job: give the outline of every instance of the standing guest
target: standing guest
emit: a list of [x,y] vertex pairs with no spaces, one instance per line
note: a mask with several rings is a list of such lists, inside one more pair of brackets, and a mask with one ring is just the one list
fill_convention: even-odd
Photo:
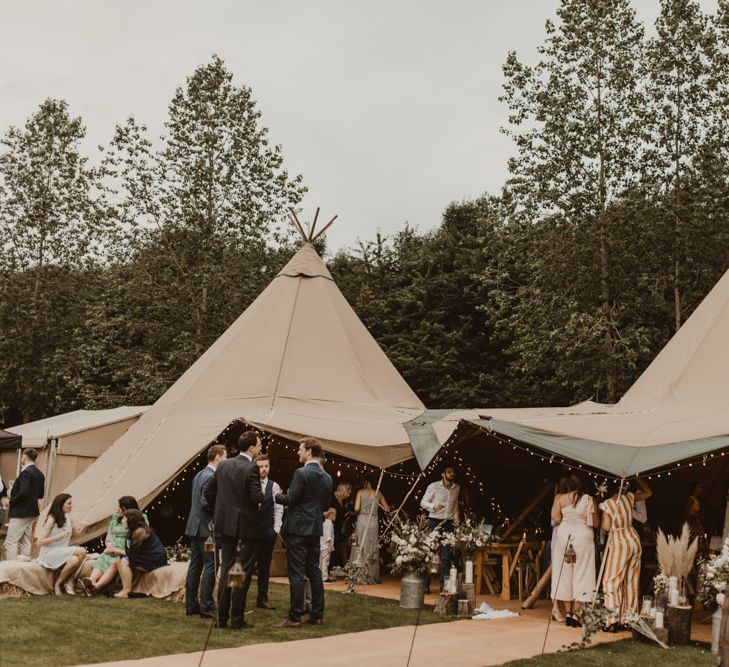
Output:
[[362,565],[361,573],[357,583],[366,584],[381,584],[380,571],[379,526],[378,507],[389,513],[390,508],[383,494],[377,490],[378,482],[377,476],[373,475],[365,478],[364,483],[364,488],[358,491],[355,498],[354,511],[357,516],[355,531],[356,544],[352,548],[350,558],[354,561],[361,561]]
[[280,493],[275,496],[275,502],[288,507],[282,526],[282,536],[286,542],[289,581],[290,585],[290,606],[288,617],[275,626],[279,628],[300,628],[304,606],[305,576],[309,579],[312,592],[312,603],[309,623],[317,625],[323,623],[324,607],[324,594],[321,571],[319,567],[320,539],[323,529],[322,517],[331,497],[332,489],[332,478],[316,461],[322,450],[320,442],[313,438],[305,438],[300,441],[298,453],[300,462],[304,465],[296,470],[287,493]]
[[283,506],[274,502],[275,495],[281,492],[280,486],[269,477],[270,467],[270,458],[266,455],[259,455],[256,461],[258,466],[262,492],[264,498],[261,504],[261,519],[263,538],[259,543],[256,558],[256,565],[258,577],[257,607],[270,610],[275,608],[269,601],[269,583],[271,562],[277,535],[280,533],[283,515]]
[[[559,523],[555,523],[554,519],[551,517],[552,534],[550,542],[550,562],[555,570],[554,565],[557,561],[555,554],[555,548],[559,527]],[[557,496],[568,493],[569,489],[569,478],[566,476],[562,476],[555,488],[555,501]],[[555,599],[552,610],[552,618],[559,622],[565,622],[564,611]]]
[[[459,501],[460,487],[455,481],[456,473],[455,466],[446,466],[442,471],[441,480],[430,484],[427,488],[419,505],[428,512],[429,522],[429,529],[433,531],[437,526],[443,532],[452,532],[459,523],[458,505]],[[440,552],[440,591],[443,591],[445,575],[450,571],[452,548],[448,545],[442,545]],[[429,574],[426,574],[428,586],[429,590]]]
[[16,560],[19,555],[27,559],[31,556],[31,538],[33,523],[40,513],[44,494],[45,477],[35,465],[39,452],[33,448],[24,451],[21,459],[22,467],[19,475],[12,487],[9,504],[9,521],[5,545],[6,560]]
[[337,486],[332,498],[332,505],[336,511],[336,519],[334,522],[334,550],[332,554],[331,563],[334,566],[339,566],[343,567],[349,558],[349,536],[351,528],[350,518],[353,508],[351,497],[353,489],[352,484],[348,482],[340,482]]
[[652,496],[652,491],[649,490],[648,494],[644,494],[640,500],[635,500],[633,508],[633,525],[637,532],[640,538],[643,538],[648,528],[648,520],[646,500]]
[[[595,500],[583,491],[582,480],[576,475],[570,475],[567,492],[558,494],[554,500],[551,512],[552,519],[559,528],[554,549],[554,559],[552,569],[552,589],[551,596],[564,616],[568,626],[575,627],[580,625],[577,615],[580,605],[592,599],[596,584],[594,530],[600,524]],[[570,546],[574,552],[574,561],[565,557]]]
[[705,531],[702,519],[702,506],[701,502],[702,488],[701,483],[696,483],[692,488],[691,492],[687,499],[683,515],[683,523],[687,523],[689,528],[690,534],[692,539],[698,538],[700,542],[700,552],[701,550],[701,543],[705,541]]
[[9,502],[7,496],[7,490],[5,486],[1,477],[0,478],[0,526],[4,525],[4,520],[5,514],[7,510]]
[[[85,595],[90,596],[105,588],[117,578],[118,568],[112,568],[113,564],[126,554],[126,546],[127,530],[122,521],[125,510],[133,509],[140,510],[136,499],[131,496],[124,496],[118,499],[118,510],[112,515],[105,540],[105,550],[94,562],[94,566],[89,577],[83,577],[82,583]],[[146,523],[149,519],[144,514]]]
[[320,541],[320,567],[323,582],[330,582],[335,581],[329,575],[329,564],[332,552],[334,551],[334,526],[333,522],[336,518],[337,512],[335,508],[331,507],[324,513],[323,532]]
[[[205,550],[205,543],[210,534],[210,525],[212,518],[205,501],[204,492],[206,484],[213,475],[220,462],[226,459],[227,453],[224,445],[214,444],[207,449],[207,465],[194,476],[192,486],[192,494],[190,514],[187,522],[185,534],[190,538],[191,548],[190,562],[186,578],[186,614],[212,618],[216,618],[213,590],[215,585],[215,552]],[[198,603],[198,590],[201,598]]]
[[[74,528],[70,514],[73,507],[72,499],[69,494],[63,493],[56,496],[52,502],[48,515],[37,536],[37,543],[41,547],[37,561],[41,566],[52,571],[61,570],[54,583],[54,595],[61,595],[64,585],[78,570],[86,554],[84,547],[70,546],[71,539],[82,532],[83,527]],[[69,594],[73,591],[66,589]]]
[[134,573],[145,573],[168,565],[165,549],[155,532],[147,524],[146,519],[142,512],[134,509],[125,510],[122,521],[127,530],[126,547],[126,555],[122,557],[112,566],[117,568],[122,584],[122,589],[113,597],[122,598],[127,598],[132,589]]
[[635,494],[629,491],[623,492],[622,483],[617,492],[607,500],[600,504],[603,514],[602,528],[608,535],[608,553],[603,580],[603,588],[605,595],[605,605],[611,613],[606,630],[613,632],[620,630],[625,624],[627,615],[631,612],[637,613],[638,605],[641,556],[642,551],[639,537],[634,528],[632,509],[636,500],[643,500],[651,494],[651,490],[642,479],[637,479],[642,491]]
[[[227,628],[229,620],[231,629],[242,629],[250,626],[244,620],[246,599],[260,543],[263,538],[262,518],[260,508],[264,500],[258,467],[254,462],[261,449],[261,441],[255,431],[245,431],[238,439],[239,455],[221,462],[207,484],[204,493],[208,507],[213,509],[215,535],[217,543],[221,548],[221,569],[218,590],[218,609],[216,627]],[[236,560],[239,540],[241,544],[239,555],[245,575],[243,586],[232,591],[228,583],[228,574]]]

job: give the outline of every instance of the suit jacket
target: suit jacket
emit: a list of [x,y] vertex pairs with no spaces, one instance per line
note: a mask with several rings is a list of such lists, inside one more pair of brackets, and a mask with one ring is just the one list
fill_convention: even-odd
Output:
[[323,513],[328,507],[332,492],[332,478],[317,462],[310,462],[295,471],[287,493],[280,493],[275,497],[276,502],[288,507],[285,513],[281,532],[285,535],[322,536]]
[[187,522],[185,534],[190,537],[200,537],[207,538],[209,535],[209,524],[212,520],[212,516],[204,497],[204,490],[207,483],[213,476],[215,471],[207,464],[206,467],[198,472],[193,479],[192,488],[192,497],[190,513]]
[[225,536],[245,540],[263,540],[260,506],[264,499],[261,486],[258,466],[242,454],[233,458],[222,461],[206,485],[204,495],[208,506],[213,512],[216,536]]
[[44,498],[44,492],[45,478],[43,474],[36,466],[31,464],[21,471],[12,488],[10,498],[9,518],[27,518],[39,516],[38,501]]

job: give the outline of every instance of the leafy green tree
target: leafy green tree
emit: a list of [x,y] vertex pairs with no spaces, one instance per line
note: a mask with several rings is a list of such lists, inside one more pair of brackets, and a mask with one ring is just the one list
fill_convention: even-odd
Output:
[[60,381],[53,359],[56,351],[67,344],[70,324],[83,316],[84,273],[99,251],[107,210],[99,171],[91,168],[79,149],[86,132],[79,117],[70,117],[66,101],[47,99],[21,128],[10,127],[1,140],[0,166],[0,316],[2,327],[0,354],[5,361],[0,368],[0,394],[8,410],[7,419],[13,421],[40,417],[52,412]]
[[[559,244],[560,233],[566,233],[558,226],[587,228],[574,230],[573,239],[585,239],[595,250],[597,271],[581,277],[597,284],[595,304],[578,315],[587,320],[578,330],[591,337],[597,333],[602,338],[602,354],[594,359],[603,374],[607,400],[616,398],[616,365],[619,361],[620,333],[617,329],[616,302],[610,286],[613,275],[610,250],[612,236],[608,211],[610,204],[636,179],[639,156],[643,138],[642,115],[643,102],[639,82],[644,32],[627,0],[563,0],[558,10],[559,25],[547,21],[547,39],[539,51],[541,60],[533,67],[521,63],[514,52],[509,54],[504,69],[505,79],[503,99],[510,109],[508,134],[514,138],[518,151],[510,163],[509,188],[521,208],[531,220],[551,219],[556,228],[551,243]],[[568,299],[574,277],[562,286]],[[564,335],[574,335],[567,321]]]

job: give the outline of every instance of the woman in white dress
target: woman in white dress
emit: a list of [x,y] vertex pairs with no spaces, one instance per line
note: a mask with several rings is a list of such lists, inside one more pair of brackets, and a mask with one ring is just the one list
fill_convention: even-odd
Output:
[[552,567],[552,580],[551,596],[556,602],[565,618],[567,626],[580,626],[576,615],[582,603],[592,599],[596,585],[594,530],[599,524],[597,507],[593,498],[583,492],[582,480],[576,475],[571,475],[569,481],[568,492],[556,495],[551,512],[554,523],[559,526],[554,547],[554,559]]
[[86,550],[82,547],[70,545],[71,538],[82,531],[82,527],[74,529],[70,514],[73,506],[72,499],[69,494],[62,493],[56,496],[52,503],[47,517],[37,537],[37,543],[41,547],[37,562],[45,568],[54,571],[61,569],[54,583],[54,591],[55,595],[61,595],[65,583],[78,569],[86,554]]

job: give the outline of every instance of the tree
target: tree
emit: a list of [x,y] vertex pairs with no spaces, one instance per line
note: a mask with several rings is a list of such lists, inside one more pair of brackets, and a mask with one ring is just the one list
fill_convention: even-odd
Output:
[[56,350],[65,345],[70,321],[78,318],[83,306],[84,281],[80,278],[101,241],[107,209],[99,172],[89,167],[87,158],[80,153],[80,143],[85,134],[81,119],[70,117],[66,101],[47,99],[21,128],[11,127],[2,138],[0,158],[0,265],[1,272],[0,305],[3,335],[0,341],[0,354],[6,362],[0,371],[0,393],[11,409],[10,416],[24,421],[47,414],[58,391],[59,379],[52,361]]
[[648,41],[644,63],[648,102],[645,122],[651,133],[645,152],[643,185],[665,204],[658,208],[662,221],[668,221],[669,232],[666,236],[673,239],[670,250],[675,331],[679,329],[683,321],[685,305],[682,296],[688,239],[694,231],[692,221],[697,212],[693,210],[689,194],[689,183],[695,175],[696,161],[709,127],[713,94],[710,84],[710,37],[708,21],[695,0],[661,0],[661,11],[656,23],[656,37]]
[[[601,367],[608,401],[616,398],[616,362],[619,358],[621,336],[618,329],[615,297],[611,290],[613,275],[610,252],[611,234],[608,206],[636,179],[638,158],[643,138],[641,109],[643,105],[639,83],[643,30],[627,0],[563,0],[558,10],[559,26],[547,21],[547,39],[539,50],[540,60],[533,68],[523,64],[510,52],[504,67],[505,79],[503,99],[510,109],[508,134],[514,138],[519,153],[510,162],[510,176],[507,188],[518,203],[522,213],[532,220],[552,220],[555,233],[549,242],[559,248],[561,234],[574,226],[574,237],[583,239],[595,249],[597,270],[596,311],[582,313],[589,321],[589,332],[599,331],[602,339],[602,354],[594,360]],[[568,297],[575,280],[574,274],[563,286]],[[582,278],[593,283],[592,273],[588,271]]]
[[147,259],[167,264],[157,269],[168,274],[152,298],[176,301],[176,312],[186,314],[175,335],[187,335],[191,345],[182,351],[183,363],[188,364],[204,350],[238,312],[241,302],[231,298],[231,287],[240,283],[239,268],[228,263],[234,258],[248,260],[251,266],[241,268],[244,274],[257,271],[257,258],[265,257],[268,242],[284,243],[289,239],[279,223],[289,207],[296,206],[304,192],[300,176],[291,178],[283,167],[282,147],[269,145],[268,130],[260,125],[260,116],[250,88],[233,86],[232,75],[216,55],[208,64],[197,68],[184,87],[178,88],[169,107],[169,117],[159,150],[154,151],[144,128],[132,118],[117,129],[105,165],[121,199],[119,210],[119,227],[127,232],[125,239],[135,250],[150,244],[163,253]]

